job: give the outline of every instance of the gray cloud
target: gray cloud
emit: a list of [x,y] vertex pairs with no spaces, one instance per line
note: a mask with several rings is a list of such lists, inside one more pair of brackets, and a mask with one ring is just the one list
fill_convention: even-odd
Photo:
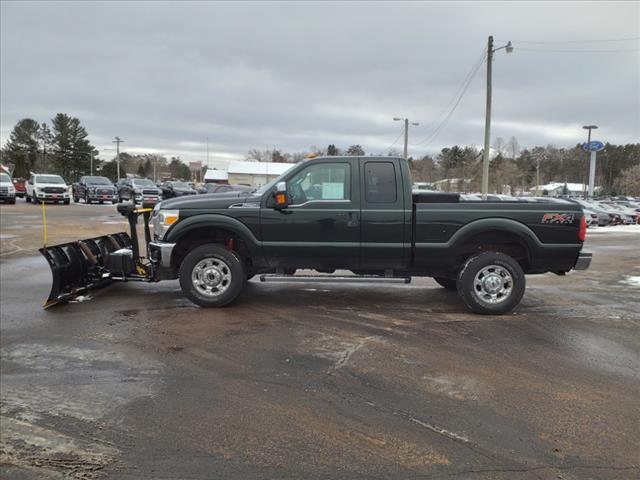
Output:
[[[125,149],[180,154],[187,160],[203,159],[208,137],[213,157],[243,156],[250,148],[278,147],[288,151],[301,151],[311,146],[362,144],[367,152],[385,153],[401,127],[390,119],[405,115],[421,123],[410,135],[415,142],[427,136],[483,49],[488,35],[514,40],[516,51],[510,56],[498,51],[494,65],[494,138],[516,136],[522,145],[548,144],[571,145],[583,140],[582,122],[600,124],[599,137],[614,142],[636,142],[640,137],[640,53],[563,53],[517,50],[523,48],[572,49],[638,49],[639,41],[589,44],[526,44],[519,41],[606,39],[640,36],[638,2],[470,3],[187,3],[59,2],[21,3],[1,2],[0,103],[2,142],[18,119],[28,115],[44,122],[60,111],[80,116],[98,147],[109,148],[114,134],[125,138]],[[412,154],[431,152],[449,144],[481,144],[483,133],[484,103],[484,69],[482,65],[447,127],[428,145],[412,146]]]

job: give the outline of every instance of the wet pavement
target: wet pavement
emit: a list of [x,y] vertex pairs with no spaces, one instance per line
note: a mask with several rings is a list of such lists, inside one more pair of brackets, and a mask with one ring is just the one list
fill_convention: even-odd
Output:
[[[635,233],[603,233],[588,236],[588,250],[595,253],[592,269],[562,277],[551,275],[530,277],[522,304],[512,315],[496,317],[469,314],[457,296],[427,279],[415,279],[412,284],[261,284],[253,279],[237,304],[218,310],[198,309],[183,298],[176,281],[157,284],[118,284],[92,294],[89,300],[44,310],[39,307],[49,288],[50,276],[46,263],[29,249],[0,257],[1,479],[214,479],[320,479],[440,479],[631,479],[640,477],[640,288],[628,279],[640,276],[639,234]],[[12,229],[2,209],[2,235],[22,235],[19,245],[38,244],[28,229]],[[110,216],[111,207],[94,206],[77,218]],[[60,219],[59,238],[71,235],[72,210]]]

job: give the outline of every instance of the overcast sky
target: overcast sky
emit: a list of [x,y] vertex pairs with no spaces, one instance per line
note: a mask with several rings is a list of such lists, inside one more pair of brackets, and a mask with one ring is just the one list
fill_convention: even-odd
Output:
[[[105,159],[113,156],[111,138],[119,134],[125,151],[179,154],[185,160],[205,160],[207,137],[212,158],[242,158],[249,149],[279,148],[291,152],[333,143],[342,148],[361,143],[367,153],[385,153],[400,132],[400,122],[392,122],[393,116],[407,117],[421,125],[410,130],[410,154],[415,156],[455,144],[482,145],[483,138],[486,64],[481,65],[449,122],[431,142],[411,145],[429,137],[447,113],[463,81],[481,55],[489,34],[495,35],[497,47],[512,39],[516,50],[508,56],[504,50],[497,52],[494,61],[493,119],[492,138],[516,136],[522,146],[550,144],[569,147],[585,139],[581,125],[592,122],[600,126],[596,138],[617,143],[640,141],[640,2],[456,3],[228,3],[20,2],[1,1],[0,99],[2,144],[17,120],[26,117],[48,122],[59,111],[79,117]],[[589,43],[522,43],[528,42],[608,40],[632,37],[629,41]],[[560,52],[539,50],[633,50],[612,52]],[[393,147],[402,148],[402,138]]]

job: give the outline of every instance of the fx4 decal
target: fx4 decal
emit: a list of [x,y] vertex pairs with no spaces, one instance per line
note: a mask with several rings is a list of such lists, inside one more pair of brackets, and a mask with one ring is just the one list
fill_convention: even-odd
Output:
[[545,213],[542,218],[542,224],[557,224],[568,225],[573,223],[574,219],[574,214],[570,213]]

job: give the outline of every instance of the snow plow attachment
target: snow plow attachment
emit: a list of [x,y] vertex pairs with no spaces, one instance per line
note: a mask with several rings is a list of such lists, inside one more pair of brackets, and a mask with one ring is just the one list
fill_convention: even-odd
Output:
[[149,220],[152,209],[144,205],[141,209],[130,203],[122,203],[117,206],[118,212],[128,219],[131,235],[123,232],[52,246],[45,246],[39,250],[46,259],[52,271],[52,286],[49,296],[43,305],[45,309],[57,304],[68,301],[90,290],[101,288],[114,281],[128,281],[153,282],[155,267],[152,261],[140,256],[137,232],[137,221],[139,216],[143,216],[146,245],[150,242]]
[[53,246],[44,247],[39,250],[49,264],[52,274],[52,286],[51,291],[43,306],[45,308],[67,301],[90,290],[105,286],[110,283],[114,274],[124,275],[125,272],[115,272],[110,269],[115,266],[114,257],[119,258],[122,254],[129,256],[126,252],[131,252],[131,239],[126,232],[117,233]]

